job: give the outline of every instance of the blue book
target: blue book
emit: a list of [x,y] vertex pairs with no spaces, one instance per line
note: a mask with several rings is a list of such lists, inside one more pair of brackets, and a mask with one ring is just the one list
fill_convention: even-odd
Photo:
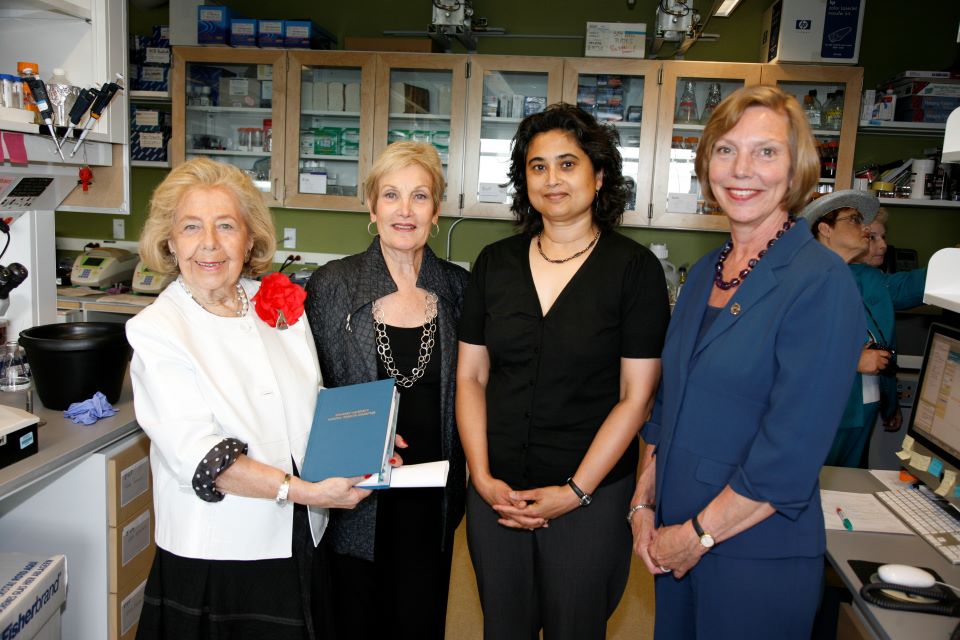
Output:
[[370,474],[373,476],[356,486],[367,488],[385,488],[389,486],[392,467],[388,461],[393,456],[399,395],[392,378],[382,380],[334,388],[325,388],[319,392],[301,476],[305,480],[313,482],[333,477],[348,477]]

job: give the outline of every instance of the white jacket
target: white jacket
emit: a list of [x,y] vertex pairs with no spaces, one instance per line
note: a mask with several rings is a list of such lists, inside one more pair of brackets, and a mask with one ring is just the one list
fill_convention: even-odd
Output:
[[[243,279],[242,284],[251,300],[249,313],[243,318],[225,318],[207,312],[175,281],[155,301],[126,323],[127,337],[134,350],[131,368],[136,418],[151,440],[151,464],[154,480],[155,532],[157,545],[179,556],[218,560],[248,560],[291,557],[293,503],[279,507],[273,500],[228,495],[220,502],[210,503],[199,499],[192,486],[193,475],[202,458],[226,436],[248,444],[248,457],[292,473],[291,457],[301,468],[321,378],[314,343],[305,314],[287,330],[281,331],[267,325],[254,312],[252,299],[260,283]],[[318,543],[327,524],[327,510],[311,508],[310,519],[314,542]]]

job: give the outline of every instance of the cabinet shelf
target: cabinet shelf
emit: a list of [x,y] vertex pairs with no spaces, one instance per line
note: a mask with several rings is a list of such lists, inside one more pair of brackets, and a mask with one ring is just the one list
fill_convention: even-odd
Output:
[[896,206],[926,208],[943,208],[947,209],[954,208],[960,208],[960,202],[947,200],[921,200],[905,198],[879,198],[880,206]]
[[340,117],[344,118],[357,119],[361,116],[359,112],[334,111],[324,110],[301,110],[301,115],[312,116]]
[[673,123],[673,130],[686,131],[703,131],[706,125],[700,124],[685,124]]
[[153,91],[131,90],[128,94],[130,102],[149,103],[168,103],[172,100],[169,91]]
[[168,161],[154,161],[132,160],[130,163],[131,167],[150,168],[156,168],[167,169],[171,168],[171,163]]
[[93,16],[89,6],[81,6],[75,2],[68,0],[2,0],[0,3],[0,9],[8,10],[9,9],[26,9],[38,11],[48,11],[57,13],[89,22]]
[[497,124],[519,124],[524,118],[507,117],[493,116],[486,116],[482,118],[482,123]]
[[451,119],[449,115],[439,114],[423,114],[401,113],[390,113],[388,117],[392,120],[426,120],[449,121]]
[[260,151],[219,150],[199,149],[187,149],[185,154],[190,155],[213,156],[213,155],[226,156],[269,157],[271,156],[270,152]]
[[897,135],[937,137],[944,135],[945,125],[941,123],[912,122],[894,121],[860,120],[858,129],[858,133],[872,135]]
[[614,125],[613,126],[618,129],[629,130],[641,130],[641,123],[637,122],[611,121],[607,122]]
[[331,155],[302,154],[299,156],[301,160],[325,160],[334,161],[359,162],[359,156]]
[[203,112],[215,114],[222,113],[237,113],[255,115],[270,115],[273,109],[267,108],[226,107],[216,106],[196,106],[192,105],[185,108],[189,112]]
[[827,137],[840,138],[840,131],[831,129],[830,130],[820,129],[813,129],[812,134],[816,137]]

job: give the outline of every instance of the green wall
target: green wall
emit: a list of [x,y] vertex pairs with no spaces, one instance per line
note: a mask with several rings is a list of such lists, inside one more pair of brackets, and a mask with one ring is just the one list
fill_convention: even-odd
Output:
[[[947,69],[954,61],[956,32],[960,16],[960,2],[938,2],[936,20],[920,20],[911,4],[896,0],[868,0],[860,56],[867,88],[904,69]],[[639,0],[631,10],[625,0],[554,0],[550,3],[510,0],[474,0],[476,16],[487,18],[491,27],[504,27],[510,34],[583,35],[586,21],[645,22],[653,30],[655,0]],[[365,0],[362,11],[354,11],[348,2],[293,0],[283,3],[283,16],[258,0],[230,0],[227,4],[244,16],[263,18],[282,17],[311,18],[332,32],[342,41],[346,37],[382,37],[384,30],[410,31],[425,30],[431,19],[429,0]],[[300,252],[353,253],[369,243],[365,214],[298,210],[274,208],[276,228],[296,227]],[[698,42],[687,52],[686,59],[743,62],[758,62],[761,15],[773,0],[745,0],[730,19],[712,18],[704,31],[721,35],[718,42]],[[888,234],[893,244],[917,249],[923,264],[939,248],[960,243],[960,210],[949,209],[892,208]],[[626,228],[625,233],[641,243],[667,242],[674,264],[690,263],[725,239],[717,233]],[[912,157],[943,142],[941,137],[912,138],[862,135],[858,139],[854,167]],[[479,38],[478,54],[581,56],[583,39],[490,37]],[[472,261],[483,246],[513,232],[508,221],[464,220],[454,228],[451,254],[455,260]],[[134,168],[132,183],[132,210],[126,224],[127,239],[139,237],[151,191],[163,178],[165,170]],[[79,213],[57,213],[57,236],[93,238],[109,238],[112,232],[111,216]],[[153,11],[130,10],[130,33],[148,34],[152,25],[167,21],[167,7]],[[454,219],[441,219],[441,235],[430,244],[440,254],[446,253],[446,235]],[[700,9],[712,4],[712,0],[695,0]],[[665,45],[661,55],[669,52],[673,45]]]

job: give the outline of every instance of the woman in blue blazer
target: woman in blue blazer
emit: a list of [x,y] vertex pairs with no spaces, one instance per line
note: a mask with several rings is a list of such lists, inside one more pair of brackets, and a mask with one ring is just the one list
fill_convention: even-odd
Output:
[[796,224],[791,212],[801,209],[817,181],[819,166],[813,137],[795,98],[776,87],[754,86],[735,91],[717,109],[705,128],[695,165],[706,199],[729,217],[731,237],[723,247],[708,254],[692,268],[670,323],[663,354],[663,377],[651,419],[641,429],[647,445],[629,515],[637,554],[656,577],[656,638],[809,638],[820,593],[825,539],[817,477],[832,440],[850,388],[865,329],[858,291],[844,262],[813,239],[806,224]]

